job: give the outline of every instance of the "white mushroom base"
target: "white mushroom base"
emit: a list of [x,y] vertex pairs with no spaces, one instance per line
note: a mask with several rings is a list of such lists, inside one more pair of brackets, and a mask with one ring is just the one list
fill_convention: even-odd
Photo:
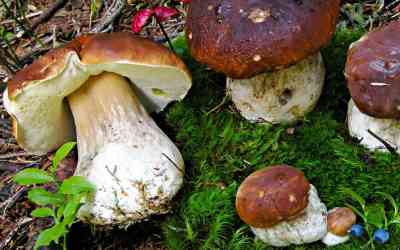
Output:
[[293,244],[299,245],[301,244],[314,242],[319,240],[325,236],[327,232],[327,208],[320,200],[316,189],[312,184],[309,193],[309,203],[305,210],[303,215],[293,220],[286,222],[282,222],[270,228],[251,228],[256,237],[269,245],[280,247],[287,246]]
[[393,147],[396,151],[400,153],[399,147],[400,145],[400,121],[393,119],[380,119],[369,116],[361,112],[356,106],[352,100],[350,100],[348,105],[347,122],[350,135],[359,139],[361,144],[365,146],[371,150],[378,150],[387,151],[387,149],[382,142],[373,136],[368,130],[372,132]]
[[184,164],[181,154],[175,145],[162,131],[148,114],[127,81],[123,77],[110,73],[102,73],[101,75],[92,77],[78,90],[68,98],[75,121],[77,133],[79,159],[75,175],[85,177],[97,187],[93,197],[82,206],[78,213],[78,217],[84,221],[99,225],[111,225],[128,226],[133,223],[146,219],[151,215],[169,212],[169,203],[182,185],[184,172]]
[[233,79],[227,78],[227,90],[231,97],[236,107],[244,118],[252,122],[269,123],[277,124],[278,123],[289,123],[297,121],[314,108],[321,94],[324,82],[325,74],[325,68],[321,54],[317,53],[288,68],[276,72],[260,74],[250,79]]
[[350,239],[350,237],[348,235],[344,236],[339,236],[334,234],[330,232],[328,232],[322,240],[323,243],[328,246],[333,246],[344,243]]

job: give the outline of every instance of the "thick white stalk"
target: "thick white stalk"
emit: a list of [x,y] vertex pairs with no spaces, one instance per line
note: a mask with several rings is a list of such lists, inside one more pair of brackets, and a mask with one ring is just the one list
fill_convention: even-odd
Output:
[[178,191],[182,184],[184,171],[184,164],[181,154],[174,144],[158,127],[141,104],[127,80],[115,73],[101,73],[100,75],[91,77],[80,89],[72,94],[68,98],[75,122],[77,135],[79,156],[78,165],[75,175],[83,176],[96,185],[96,192],[92,200],[82,207],[79,212],[79,216],[82,220],[97,224],[112,224],[127,225],[145,219],[150,215],[168,212],[168,203]]
[[314,108],[321,94],[324,82],[325,70],[321,54],[317,53],[288,68],[279,71],[263,73],[249,79],[233,79],[227,78],[227,90],[231,97],[236,107],[244,118],[252,122],[269,123],[290,123],[303,118],[305,114]]
[[327,208],[320,200],[316,189],[312,184],[309,193],[309,201],[308,205],[305,209],[304,214],[292,220],[283,222],[269,228],[257,228],[251,227],[252,230],[256,237],[269,245],[280,247],[287,246],[293,244],[298,245],[317,241],[323,238],[327,232]]
[[387,151],[387,148],[382,141],[382,140],[392,147],[398,152],[400,153],[400,121],[395,119],[381,119],[372,117],[361,112],[354,103],[351,99],[348,104],[347,123],[350,135],[359,139],[361,144],[365,146],[371,150],[378,150]]

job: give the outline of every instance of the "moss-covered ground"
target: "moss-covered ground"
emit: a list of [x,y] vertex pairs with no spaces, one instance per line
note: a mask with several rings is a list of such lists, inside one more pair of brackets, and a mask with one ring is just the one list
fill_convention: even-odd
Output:
[[[342,206],[351,201],[348,196],[339,191],[344,187],[351,188],[369,202],[385,203],[375,193],[379,191],[390,193],[399,203],[400,157],[387,153],[369,152],[348,135],[346,127],[346,114],[349,95],[344,79],[343,72],[348,46],[362,35],[362,31],[338,30],[330,43],[322,52],[327,68],[326,83],[323,94],[316,109],[297,124],[276,126],[256,124],[252,124],[240,117],[229,100],[223,102],[225,95],[225,77],[193,62],[184,47],[184,42],[178,42],[177,49],[186,61],[192,72],[194,85],[189,94],[182,102],[174,104],[163,114],[168,127],[172,128],[169,134],[179,147],[186,162],[185,185],[173,204],[175,212],[162,221],[161,225],[165,244],[171,249],[271,249],[254,240],[249,228],[236,216],[234,203],[236,190],[245,177],[256,170],[270,165],[283,163],[292,165],[304,171],[306,176],[317,188],[323,202],[330,208]],[[372,248],[366,245],[367,239],[353,239],[347,243],[330,249],[349,249]],[[398,249],[400,245],[400,233],[392,229],[390,243],[383,246],[375,246],[379,249]],[[287,248],[290,249],[325,249],[324,245],[319,243]],[[390,214],[389,205],[385,204]]]

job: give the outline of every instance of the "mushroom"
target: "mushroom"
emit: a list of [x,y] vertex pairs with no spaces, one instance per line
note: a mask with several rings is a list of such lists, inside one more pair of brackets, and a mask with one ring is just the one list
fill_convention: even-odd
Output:
[[83,36],[74,40],[63,47],[52,50],[27,67],[17,73],[9,83],[4,97],[7,111],[13,116],[14,134],[18,142],[26,151],[38,154],[43,154],[55,149],[63,143],[75,138],[75,127],[78,146],[78,164],[75,174],[86,178],[96,186],[96,193],[80,210],[78,215],[81,220],[102,225],[116,225],[125,226],[144,219],[153,214],[167,213],[169,202],[183,184],[184,162],[178,149],[149,116],[148,112],[162,110],[169,102],[184,98],[191,85],[191,77],[186,67],[180,59],[167,49],[146,39],[139,38],[129,33],[114,33]]
[[230,95],[236,107],[245,118],[252,122],[284,123],[293,122],[301,118],[316,105],[323,87],[325,70],[322,58],[318,50],[327,43],[334,32],[340,4],[340,0],[325,1],[321,0],[299,1],[239,1],[193,0],[188,12],[186,32],[190,49],[193,57],[198,61],[208,65],[213,69],[224,73],[228,76],[227,81],[227,91]]
[[352,226],[352,225],[356,223],[356,216],[352,210],[346,207],[338,207],[328,211],[327,222],[328,232],[322,240],[322,242],[328,246],[332,246],[340,244],[345,242],[349,240],[349,232]]
[[358,41],[352,44],[349,50],[346,65],[345,73],[352,100],[349,101],[348,110],[348,117],[347,121],[350,135],[360,139],[362,144],[372,150],[386,150],[388,144],[400,153],[400,97],[400,21],[394,21],[386,25],[370,32],[365,35]]
[[326,207],[319,199],[316,188],[308,182],[303,173],[299,170],[293,167],[286,165],[276,165],[259,170],[248,176],[240,186],[237,192],[236,201],[236,209],[239,216],[244,222],[250,226],[256,237],[269,245],[276,246],[287,246],[291,244],[302,244],[317,241],[324,237],[327,231]]

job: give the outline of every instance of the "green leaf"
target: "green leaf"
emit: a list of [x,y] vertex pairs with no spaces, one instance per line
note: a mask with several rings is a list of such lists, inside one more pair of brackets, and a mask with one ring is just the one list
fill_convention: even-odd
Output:
[[20,185],[44,184],[46,183],[53,182],[56,180],[49,174],[46,171],[34,168],[27,168],[17,173],[14,177],[14,181]]
[[368,205],[365,210],[366,215],[367,223],[371,224],[379,228],[382,228],[384,225],[385,220],[386,216],[385,214],[384,205],[382,204],[371,204],[373,205]]
[[366,222],[366,218],[364,214],[359,210],[355,207],[347,203],[346,202],[346,206],[355,212],[358,216],[362,218],[364,222]]
[[71,200],[68,201],[63,212],[64,219],[63,221],[65,224],[66,225],[70,226],[74,221],[76,217],[76,214],[79,208],[80,208],[81,202],[80,203],[82,196],[80,195],[74,195]]
[[59,164],[71,151],[75,146],[76,144],[76,142],[68,142],[64,144],[63,144],[56,152],[52,161],[52,165],[51,170],[53,172],[55,172]]
[[67,231],[64,225],[65,224],[60,223],[58,224],[57,224],[52,227],[45,230],[40,233],[36,241],[34,248],[35,250],[43,246],[49,246],[49,244],[53,241],[56,243],[58,243],[58,239],[64,235]]
[[44,206],[49,205],[54,205],[58,206],[64,202],[64,198],[62,195],[51,193],[42,188],[35,188],[37,189],[33,189],[28,192],[28,199],[34,203],[38,205]]
[[53,210],[47,207],[42,207],[44,208],[37,208],[31,212],[31,216],[41,218],[46,217],[50,217],[50,216],[54,217],[54,213]]
[[341,191],[343,193],[350,196],[350,198],[351,198],[359,203],[363,209],[364,209],[364,208],[366,204],[365,200],[362,197],[352,190],[348,188],[342,188]]
[[79,176],[73,176],[64,180],[60,187],[60,192],[63,194],[77,194],[85,192],[91,192],[95,191],[95,186],[89,182],[83,177]]
[[64,210],[65,208],[65,204],[64,204],[60,206],[59,206],[56,212],[56,216],[57,220],[60,220],[63,215]]
[[393,197],[393,196],[390,195],[390,194],[382,192],[377,192],[377,194],[381,195],[383,197],[388,200],[391,204],[394,210],[394,212],[393,217],[397,217],[399,211],[398,206],[396,202]]

